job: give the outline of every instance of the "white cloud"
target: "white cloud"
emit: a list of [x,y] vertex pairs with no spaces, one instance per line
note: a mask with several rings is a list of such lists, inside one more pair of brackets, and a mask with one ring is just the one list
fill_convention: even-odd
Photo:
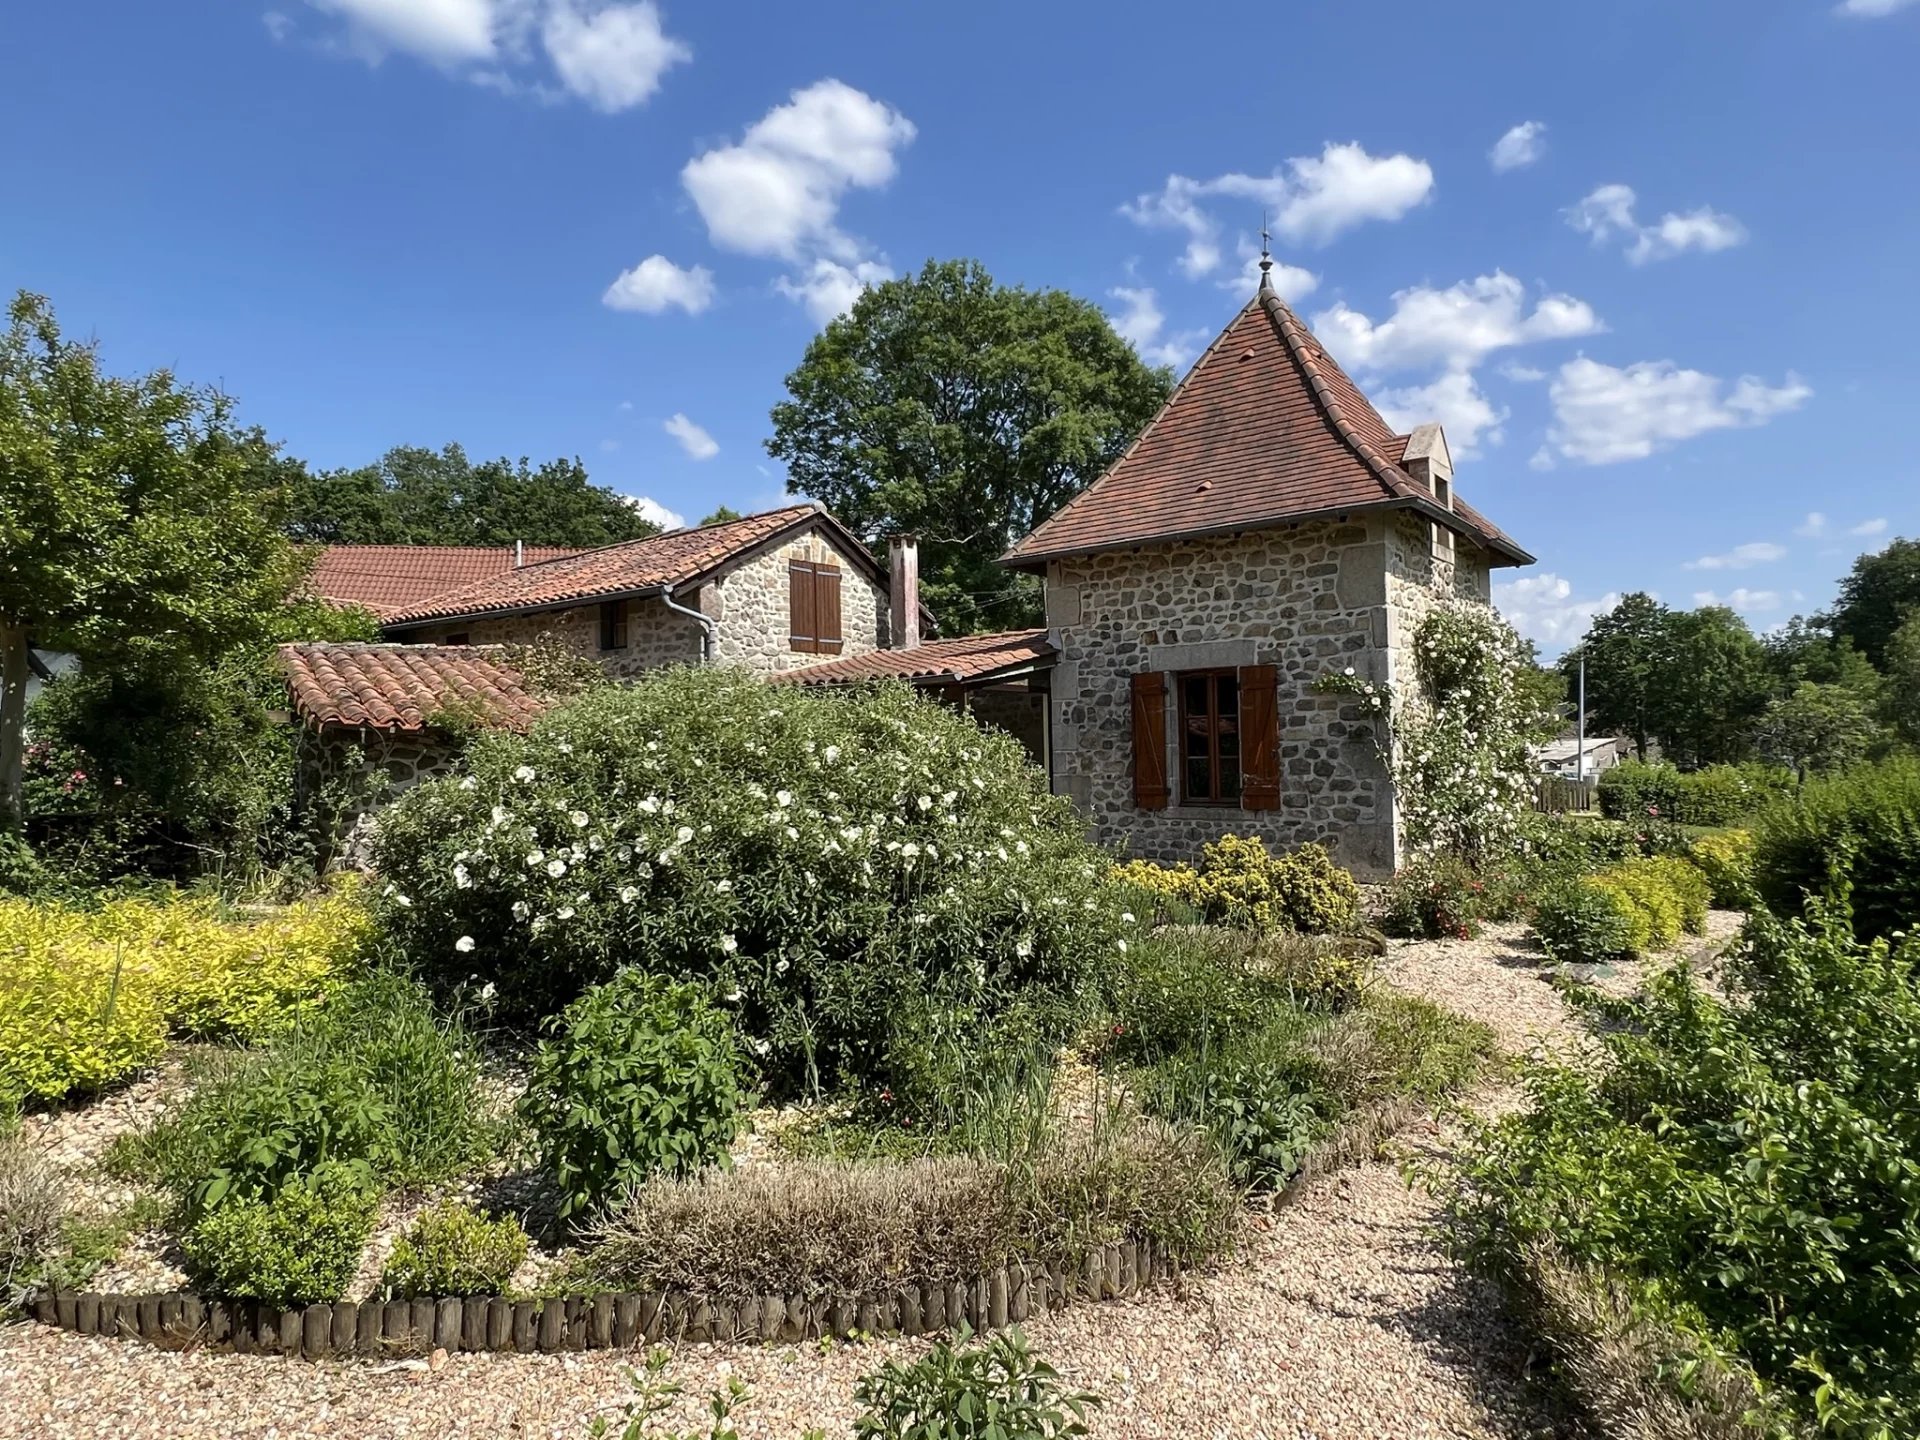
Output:
[[295,22],[291,16],[281,11],[269,10],[262,14],[262,23],[275,43],[284,43],[295,28]]
[[1546,379],[1546,372],[1534,367],[1514,362],[1510,362],[1499,367],[1499,372],[1504,378],[1517,383],[1536,383]]
[[[551,96],[564,91],[609,114],[642,104],[656,91],[667,68],[692,59],[686,43],[666,34],[657,0],[409,0],[307,0],[312,7],[343,21],[344,33],[328,45],[376,65],[394,53],[407,54],[505,93],[524,92]],[[559,85],[533,71],[535,35],[543,47]],[[289,16],[269,14],[266,21],[275,39],[284,39],[292,28]]]
[[1545,151],[1544,136],[1547,126],[1541,121],[1526,121],[1512,127],[1500,137],[1489,153],[1490,161],[1495,172],[1505,172],[1530,165],[1538,161]]
[[1861,18],[1879,18],[1892,14],[1913,4],[1916,0],[1845,0],[1836,9],[1836,13]]
[[558,75],[569,90],[603,113],[615,113],[644,103],[659,87],[663,74],[672,66],[692,59],[691,47],[664,33],[661,14],[653,0],[608,5],[591,11],[570,0],[554,0],[542,28],[542,40]]
[[1319,156],[1292,157],[1266,177],[1233,172],[1201,181],[1180,174],[1170,175],[1158,192],[1147,192],[1121,207],[1121,212],[1141,226],[1184,230],[1189,238],[1179,265],[1194,279],[1213,273],[1225,259],[1218,221],[1203,202],[1217,198],[1250,202],[1272,209],[1274,231],[1291,243],[1320,246],[1366,221],[1395,221],[1431,197],[1434,181],[1428,162],[1404,154],[1373,156],[1357,143],[1328,143]]
[[629,412],[634,408],[632,400],[623,400],[615,407],[622,412]]
[[1787,548],[1775,542],[1751,542],[1737,546],[1725,553],[1704,556],[1686,563],[1685,568],[1691,570],[1735,570],[1748,568],[1754,565],[1773,562],[1786,557]]
[[1504,441],[1503,425],[1510,412],[1491,403],[1467,371],[1447,371],[1427,385],[1380,390],[1373,397],[1383,418],[1400,433],[1407,433],[1420,424],[1437,421],[1443,426],[1454,459],[1468,459],[1478,455],[1481,442],[1496,446]]
[[892,270],[880,261],[863,260],[847,265],[825,258],[817,258],[800,274],[775,278],[775,288],[782,294],[803,304],[816,322],[823,325],[848,311],[867,288],[894,277]]
[[1575,599],[1572,583],[1552,572],[1541,572],[1492,585],[1492,602],[1518,633],[1552,649],[1562,648],[1580,639],[1594,618],[1612,610],[1622,597],[1615,591],[1596,599]]
[[704,461],[712,458],[719,453],[719,445],[706,430],[683,413],[677,412],[664,422],[662,427],[666,433],[676,439],[685,453],[695,461]]
[[611,308],[654,314],[676,307],[690,314],[697,314],[708,308],[714,297],[715,289],[712,273],[703,266],[684,268],[656,253],[619,275],[603,294],[601,302]]
[[1884,518],[1873,518],[1849,528],[1848,534],[1853,537],[1868,538],[1880,536],[1887,531],[1889,522]]
[[1825,534],[1828,526],[1828,517],[1820,512],[1809,512],[1800,526],[1796,527],[1794,534],[1807,538],[1819,538]]
[[664,530],[674,530],[684,528],[686,524],[684,516],[649,497],[643,496],[622,496],[624,502],[647,520],[659,526]]
[[781,292],[804,303],[817,320],[843,313],[862,288],[892,274],[869,246],[838,228],[838,208],[848,190],[883,187],[897,172],[897,153],[915,139],[916,127],[899,111],[838,80],[827,79],[796,92],[748,128],[740,142],[716,147],[693,158],[682,170],[682,184],[703,219],[712,242],[724,249],[785,260],[799,268],[779,282]]
[[1724,595],[1710,590],[1694,592],[1693,599],[1696,606],[1726,607],[1743,612],[1772,611],[1781,607],[1781,593],[1771,590],[1760,590],[1739,587]]
[[1669,212],[1652,225],[1640,225],[1633,214],[1637,198],[1632,188],[1621,183],[1600,186],[1564,213],[1569,225],[1591,236],[1596,244],[1603,244],[1618,236],[1628,241],[1626,252],[1629,262],[1636,265],[1694,250],[1709,254],[1739,245],[1748,238],[1744,226],[1733,217],[1704,206],[1684,214]]
[[1589,304],[1563,293],[1542,296],[1529,314],[1526,309],[1526,286],[1514,277],[1499,271],[1442,290],[1420,285],[1395,293],[1393,314],[1378,323],[1341,302],[1313,317],[1314,331],[1339,360],[1359,368],[1381,371],[1440,364],[1453,369],[1471,369],[1492,351],[1528,343],[1592,335],[1605,328]]
[[1165,316],[1160,308],[1156,292],[1151,288],[1115,287],[1108,294],[1121,303],[1121,312],[1109,318],[1114,330],[1132,345],[1143,360],[1150,364],[1184,368],[1198,353],[1206,338],[1206,331],[1186,331],[1171,335],[1165,333]]
[[1594,465],[1641,459],[1697,435],[1717,429],[1756,426],[1802,405],[1813,392],[1790,371],[1781,386],[1769,386],[1753,376],[1742,377],[1729,388],[1719,378],[1665,361],[1642,362],[1618,369],[1580,356],[1562,366],[1549,388],[1554,414],[1547,445],[1533,461],[1538,468],[1552,465],[1554,456]]

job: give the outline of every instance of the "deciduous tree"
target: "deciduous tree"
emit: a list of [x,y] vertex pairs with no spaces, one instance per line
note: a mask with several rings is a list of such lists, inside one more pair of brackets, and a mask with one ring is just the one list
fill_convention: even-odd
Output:
[[996,566],[996,556],[1098,477],[1156,412],[1171,387],[1171,374],[1144,364],[1095,306],[1063,292],[998,286],[976,261],[929,262],[919,274],[874,286],[817,337],[786,382],[790,398],[775,406],[769,452],[787,464],[790,490],[814,496],[861,533],[911,532],[920,536],[923,594],[950,634],[1034,622],[1039,612],[1037,586]]
[[1887,649],[1910,610],[1920,609],[1920,540],[1896,539],[1880,552],[1858,556],[1849,575],[1840,580],[1838,600],[1829,618],[1834,635],[1850,640],[1877,667],[1884,668]]

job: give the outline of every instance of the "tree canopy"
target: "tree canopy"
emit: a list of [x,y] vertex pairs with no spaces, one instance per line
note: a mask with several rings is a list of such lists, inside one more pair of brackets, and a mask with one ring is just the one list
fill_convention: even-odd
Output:
[[643,518],[627,499],[604,487],[593,485],[579,459],[556,459],[532,468],[527,459],[471,462],[460,445],[450,444],[438,451],[411,446],[394,447],[372,465],[315,473],[297,462],[286,461],[291,498],[288,532],[298,540],[332,544],[391,544],[505,546],[515,543],[585,548],[658,534],[659,526]]
[[262,435],[235,425],[226,396],[181,385],[164,369],[134,380],[105,376],[94,345],[65,341],[46,299],[22,292],[10,305],[10,323],[0,342],[0,555],[0,755],[0,827],[20,822],[25,688],[29,671],[28,642],[120,664],[184,664],[213,657],[262,634],[263,618],[277,609],[300,579],[304,561],[282,533],[284,469]]
[[1827,621],[1835,637],[1851,641],[1876,667],[1883,667],[1894,635],[1910,613],[1920,612],[1920,540],[1897,538],[1878,553],[1860,555],[1848,575],[1841,580],[1837,602]]
[[994,563],[1005,549],[1101,475],[1164,402],[1173,381],[1169,371],[1144,364],[1096,306],[1061,291],[1000,286],[976,261],[930,262],[917,274],[873,287],[811,342],[800,365],[785,378],[789,398],[773,407],[769,452],[787,465],[789,490],[818,498],[857,532],[873,537],[905,531],[919,536],[923,595],[951,635],[1038,621],[1038,587]]

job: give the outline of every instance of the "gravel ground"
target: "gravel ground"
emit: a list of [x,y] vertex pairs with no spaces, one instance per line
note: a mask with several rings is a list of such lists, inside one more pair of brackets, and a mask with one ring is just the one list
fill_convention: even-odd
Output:
[[[1401,1160],[1443,1161],[1454,1132],[1432,1120],[1404,1129],[1380,1158],[1318,1179],[1272,1215],[1258,1217],[1242,1258],[1184,1293],[1077,1309],[1026,1325],[1032,1344],[1075,1384],[1107,1396],[1092,1433],[1115,1440],[1438,1440],[1582,1437],[1585,1433],[1526,1380],[1527,1344],[1507,1327],[1492,1296],[1448,1265],[1428,1236],[1434,1204],[1402,1179]],[[407,1365],[312,1363],[200,1353],[175,1354],[23,1324],[0,1328],[0,1437],[157,1436],[262,1437],[584,1436],[589,1421],[628,1394],[622,1355],[449,1356]],[[925,1341],[879,1341],[856,1345],[748,1348],[683,1346],[668,1372],[686,1391],[671,1419],[695,1425],[709,1389],[736,1375],[752,1392],[735,1416],[741,1436],[793,1440],[810,1424],[842,1437],[850,1431],[855,1381],[887,1357],[917,1355]],[[1504,925],[1476,941],[1397,946],[1383,967],[1387,982],[1488,1022],[1509,1051],[1575,1038],[1542,958]],[[1738,918],[1716,915],[1709,942],[1724,942]],[[1602,979],[1612,989],[1637,983],[1631,966]],[[1475,1102],[1496,1107],[1506,1097],[1491,1089]]]

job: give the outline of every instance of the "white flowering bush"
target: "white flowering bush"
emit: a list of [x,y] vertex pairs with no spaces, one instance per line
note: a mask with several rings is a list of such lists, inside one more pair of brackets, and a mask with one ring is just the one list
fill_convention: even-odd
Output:
[[431,978],[491,987],[508,1019],[547,1015],[626,964],[678,978],[709,976],[775,1090],[831,1089],[848,1082],[884,1084],[921,1031],[972,1037],[1003,1012],[1068,1009],[1093,990],[1098,968],[1123,954],[1132,926],[1105,880],[1111,864],[1013,741],[895,685],[839,694],[778,685],[720,669],[660,671],[634,686],[597,690],[545,716],[528,735],[482,734],[469,752],[469,775],[416,786],[382,819],[376,851],[384,923]]
[[1398,793],[1408,841],[1416,851],[1453,853],[1477,864],[1499,859],[1514,850],[1522,821],[1533,805],[1526,736],[1539,715],[1516,680],[1524,657],[1517,636],[1490,607],[1470,602],[1447,602],[1430,611],[1415,631],[1414,655],[1418,685],[1404,691],[1357,676],[1352,669],[1321,679],[1318,688],[1351,696],[1376,720],[1377,741]]

